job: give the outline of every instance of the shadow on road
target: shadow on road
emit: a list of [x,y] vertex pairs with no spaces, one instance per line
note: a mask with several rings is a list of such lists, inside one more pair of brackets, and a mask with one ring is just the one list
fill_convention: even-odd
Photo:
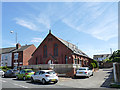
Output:
[[86,79],[88,77],[82,76],[77,76],[73,78],[71,79]]
[[[11,80],[20,81],[24,81],[23,79],[13,79]],[[29,80],[24,80],[27,81]]]
[[[105,82],[99,87],[104,87],[109,88],[109,86],[111,82],[112,76],[113,78],[113,74],[112,69],[111,72],[106,72],[110,75],[106,75],[104,79],[105,79]],[[109,71],[110,71],[110,70],[106,70]]]
[[[44,85],[40,82],[35,82],[27,81],[26,83],[37,85]],[[46,85],[54,85],[54,83],[45,83],[47,84],[43,84]]]

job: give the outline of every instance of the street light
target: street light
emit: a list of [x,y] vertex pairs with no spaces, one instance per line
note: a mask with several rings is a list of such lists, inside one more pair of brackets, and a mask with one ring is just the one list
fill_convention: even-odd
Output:
[[[16,44],[17,42],[17,32],[15,33],[16,35]],[[10,31],[10,33],[14,33],[14,31]]]

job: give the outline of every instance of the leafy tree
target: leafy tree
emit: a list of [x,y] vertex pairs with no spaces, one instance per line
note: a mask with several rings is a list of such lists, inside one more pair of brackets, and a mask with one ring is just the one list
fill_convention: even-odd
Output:
[[90,64],[90,68],[93,68],[91,69],[95,68],[99,68],[98,64],[96,60],[92,60],[94,61]]
[[110,58],[111,61],[114,62],[120,62],[120,50],[117,50],[116,52],[115,50]]
[[112,62],[108,57],[107,58],[102,61],[104,62]]

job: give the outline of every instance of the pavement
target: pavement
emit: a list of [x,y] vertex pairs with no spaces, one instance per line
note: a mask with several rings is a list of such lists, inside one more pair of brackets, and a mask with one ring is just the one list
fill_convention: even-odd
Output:
[[[78,77],[74,79],[66,77],[59,77],[59,82],[55,84],[51,83],[49,84],[43,85],[39,82],[31,83],[31,81],[29,80],[24,81],[22,80],[18,80],[15,78],[0,78],[0,82],[2,82],[2,88],[102,88],[110,90],[109,86],[110,82],[110,78],[113,76],[111,76],[112,68],[107,68],[109,69],[99,69],[98,71],[94,72],[94,75],[88,78],[84,77]],[[112,88],[111,90],[113,90]]]

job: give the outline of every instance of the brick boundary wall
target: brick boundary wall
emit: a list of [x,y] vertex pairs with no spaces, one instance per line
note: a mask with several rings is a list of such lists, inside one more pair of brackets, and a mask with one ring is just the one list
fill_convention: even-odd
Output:
[[114,80],[116,83],[120,83],[120,63],[113,63],[113,70],[114,76]]

